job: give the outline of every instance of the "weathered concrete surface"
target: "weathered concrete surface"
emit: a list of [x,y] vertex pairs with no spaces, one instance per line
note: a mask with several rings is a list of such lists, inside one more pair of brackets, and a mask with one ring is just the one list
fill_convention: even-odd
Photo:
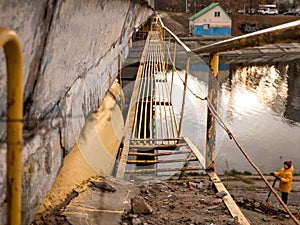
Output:
[[47,194],[42,203],[37,211],[38,214],[42,214],[46,211],[51,209],[57,207],[64,202],[69,193],[71,193],[73,188],[80,185],[91,177],[97,176],[97,174],[86,162],[82,156],[76,144],[69,154],[65,157],[64,164],[50,190]]
[[122,214],[126,211],[130,209],[130,199],[134,192],[133,193],[134,186],[131,184],[124,181],[115,180],[111,178],[109,180],[99,181],[95,180],[82,187],[74,190],[80,193],[79,195],[71,201],[69,205],[65,208],[62,215],[66,216],[69,223],[74,224],[79,224],[86,225],[91,224],[116,225],[120,224]]
[[97,224],[106,225],[120,224],[122,215],[125,211],[129,211],[131,207],[130,204],[130,199],[134,196],[137,191],[135,186],[133,184],[123,180],[119,180],[112,178],[104,178],[96,176],[85,181],[81,184],[69,190],[68,195],[65,195],[65,200],[61,204],[53,206],[55,207],[48,210],[42,214],[37,214],[33,221],[33,224],[82,224],[80,225]]
[[100,173],[103,177],[111,175],[122,136],[124,124],[120,108],[123,101],[122,91],[120,85],[115,81],[105,96],[102,103],[97,112],[91,115],[88,119],[83,128],[78,142],[64,159],[64,163],[51,188],[44,199],[37,212],[37,214],[44,214],[48,211],[62,204],[65,200],[69,193],[71,193],[74,187],[80,185],[85,181],[92,177],[94,177]]
[[99,109],[87,119],[84,126],[81,131],[77,144],[83,157],[96,172],[104,176],[111,176],[114,167],[117,154],[123,137],[124,129],[124,121],[122,111],[124,101],[123,91],[120,85],[115,81],[105,96]]
[[[37,0],[31,1],[5,0],[0,3],[0,26],[8,27],[17,31],[20,37],[23,48],[24,60],[24,84],[25,112],[23,161],[24,165],[23,188],[23,223],[25,224],[29,222],[42,199],[51,186],[63,163],[63,158],[73,146],[89,114],[96,111],[108,89],[117,76],[119,52],[126,58],[128,50],[128,43],[134,30],[151,15],[153,11],[148,1],[119,0],[87,1],[72,0],[68,1],[60,0]],[[5,194],[5,177],[6,171],[5,157],[6,153],[5,138],[5,123],[0,122],[0,202],[4,202]],[[1,120],[5,119],[6,91],[6,77],[3,53],[1,53],[0,72],[0,110]],[[0,204],[0,224],[5,224],[5,204]]]

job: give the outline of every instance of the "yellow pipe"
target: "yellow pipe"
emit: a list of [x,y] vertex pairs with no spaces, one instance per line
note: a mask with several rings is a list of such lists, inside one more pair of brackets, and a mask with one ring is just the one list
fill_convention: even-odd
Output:
[[17,35],[14,31],[4,28],[0,28],[0,46],[5,48],[4,49],[6,57],[7,72],[8,76],[7,81],[7,191],[6,195],[7,205],[7,224],[18,225],[21,223],[21,204],[22,160],[22,129],[23,107],[23,78],[22,71],[23,63],[21,45]]
[[219,68],[218,70],[219,64],[219,57],[218,53],[213,53],[215,54],[211,54],[210,57],[210,64],[209,62],[210,68],[215,78],[216,77],[218,76]]

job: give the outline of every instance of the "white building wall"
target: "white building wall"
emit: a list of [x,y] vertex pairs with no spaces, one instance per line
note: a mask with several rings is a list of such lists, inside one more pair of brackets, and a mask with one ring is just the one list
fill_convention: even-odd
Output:
[[[204,14],[196,19],[192,21],[189,22],[193,23],[189,25],[191,25],[198,26],[196,25],[210,24],[211,27],[231,27],[231,19],[226,13],[220,6],[216,6],[216,7]],[[220,12],[220,17],[215,17],[215,12]]]

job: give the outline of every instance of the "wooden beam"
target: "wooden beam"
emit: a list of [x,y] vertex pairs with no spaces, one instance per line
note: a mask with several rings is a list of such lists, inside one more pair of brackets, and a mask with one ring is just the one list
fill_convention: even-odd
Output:
[[207,171],[207,173],[210,177],[215,186],[219,193],[220,192],[224,191],[227,195],[222,198],[227,207],[231,214],[233,218],[237,218],[238,223],[242,225],[250,225],[248,221],[241,211],[240,209],[235,202],[226,188],[215,172],[211,171]]
[[144,169],[130,170],[126,170],[125,173],[146,173],[157,172],[161,172],[178,171],[185,171],[196,170],[200,170],[203,168],[196,166],[192,167],[188,167],[182,168],[183,167],[177,168],[170,168],[154,169]]
[[179,151],[176,150],[172,151],[166,151],[159,153],[148,153],[144,152],[146,153],[140,152],[131,152],[127,153],[130,155],[141,156],[154,156],[152,157],[159,156],[166,156],[176,154],[184,154],[193,152],[190,150],[181,150]]
[[177,159],[160,160],[128,160],[127,163],[130,164],[150,164],[165,163],[169,163],[184,162],[195,161],[198,159],[195,157],[189,157],[191,158]]
[[185,143],[173,144],[158,144],[160,145],[154,144],[143,144],[143,141],[139,141],[142,143],[138,144],[132,144],[129,146],[133,149],[141,149],[139,148],[146,149],[157,149],[162,150],[168,148],[173,148],[185,146],[187,145]]

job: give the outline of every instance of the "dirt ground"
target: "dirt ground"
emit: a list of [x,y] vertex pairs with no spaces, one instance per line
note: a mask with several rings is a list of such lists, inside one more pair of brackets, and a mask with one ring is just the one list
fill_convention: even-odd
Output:
[[[103,225],[110,224],[132,225],[165,224],[210,225],[237,224],[237,218],[233,218],[222,200],[224,193],[218,193],[207,175],[195,176],[185,176],[185,180],[178,181],[176,177],[171,180],[159,181],[161,180],[135,181],[125,182],[111,178],[101,179],[103,178],[90,179],[75,188],[70,188],[70,192],[65,197],[64,203],[58,206],[51,207],[42,214],[37,215],[31,225],[52,224],[61,224],[68,225],[72,224],[89,225],[99,224]],[[264,184],[257,176],[253,175],[248,176],[242,175],[227,175],[220,177],[222,181],[229,191],[251,225],[284,225],[295,224],[279,204],[272,194],[269,203],[266,202],[268,191]],[[290,195],[290,200],[288,206],[292,213],[300,220],[300,177],[296,176],[294,179],[293,191]],[[273,177],[268,177],[271,183]]]
[[163,182],[151,183],[145,183],[140,186],[140,191],[139,195],[152,207],[153,211],[151,214],[137,214],[133,212],[135,211],[127,212],[123,215],[123,220],[122,225],[129,224],[135,224],[135,220],[140,221],[140,224],[155,224],[160,225],[167,224],[171,225],[176,224],[192,224],[196,225],[205,224],[239,224],[230,215],[228,210],[222,200],[222,194],[218,195],[213,188],[212,183],[207,180],[203,179],[198,183],[192,182],[188,182],[180,184],[175,184]]
[[[216,192],[213,184],[206,175],[198,177],[185,177],[193,181],[180,182],[170,181],[159,183],[144,183],[139,186],[140,194],[153,209],[153,213],[149,214],[134,214],[134,211],[126,212],[123,216],[123,221],[122,225],[139,224],[186,224],[190,225],[205,224],[238,224],[236,220],[232,218],[228,210],[222,200],[222,194]],[[239,175],[224,175],[221,179],[251,225],[290,225],[295,224],[293,221],[279,204],[275,197],[272,194],[268,202],[265,201],[269,192],[262,180],[257,176],[253,175],[249,176]],[[300,220],[300,178],[295,176],[293,192],[290,195],[290,200],[288,206],[291,212]],[[267,178],[272,183],[272,176]]]
[[[241,209],[246,218],[248,219],[251,224],[260,224],[264,225],[271,224],[273,225],[278,224],[283,224],[287,225],[291,224],[295,224],[289,217],[273,194],[270,195],[268,202],[266,202],[269,192],[265,184],[258,175],[243,175],[236,174],[232,175],[226,175],[220,176],[220,178]],[[294,176],[293,181],[293,186],[292,191],[289,195],[288,207],[291,212],[300,220],[300,176]],[[270,176],[266,176],[269,183],[272,184],[274,178]],[[278,190],[278,181],[275,185],[275,189]]]

